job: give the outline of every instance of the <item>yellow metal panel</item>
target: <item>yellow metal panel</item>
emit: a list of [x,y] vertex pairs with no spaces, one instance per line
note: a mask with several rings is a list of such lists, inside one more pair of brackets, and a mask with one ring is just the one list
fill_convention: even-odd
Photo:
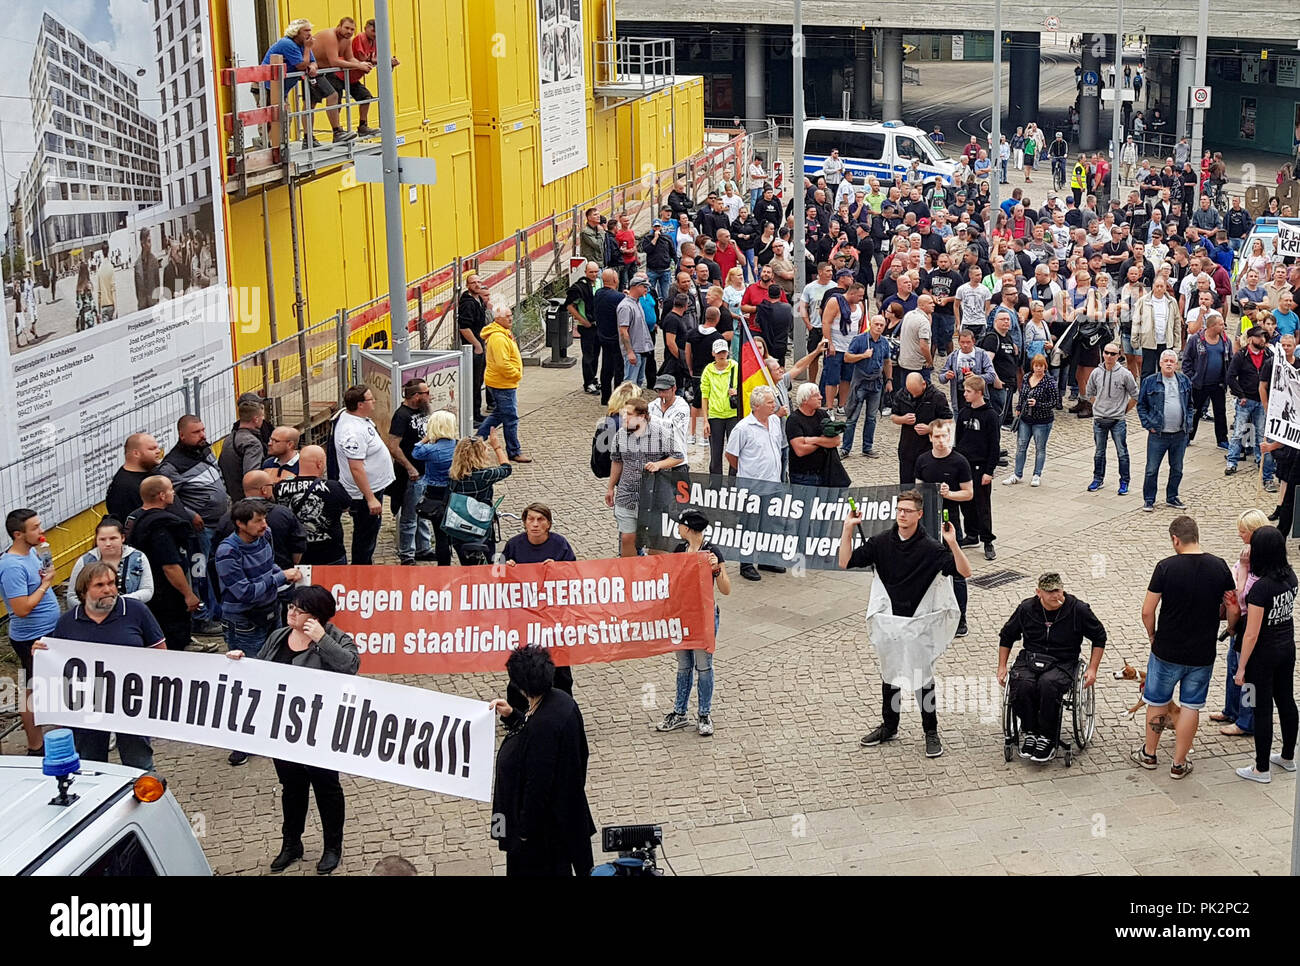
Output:
[[444,0],[436,5],[421,4],[418,24],[425,117],[431,119],[462,115],[470,110],[469,0]]
[[[437,17],[436,8],[440,8],[445,0],[437,0],[432,4],[421,4],[419,0],[391,0],[390,7],[392,27],[391,38],[393,46],[392,55],[397,57],[400,63],[394,71],[394,92],[398,131],[418,130],[424,115],[424,111],[420,71],[434,58],[433,51],[421,48],[419,27],[422,17],[422,7],[432,7],[428,14]],[[367,86],[373,94],[378,94],[378,77],[373,71],[367,78]]]
[[373,271],[372,252],[368,227],[368,209],[366,193],[363,186],[350,179],[346,186],[340,184],[337,189],[337,199],[340,222],[347,240],[341,247],[343,259],[343,281],[345,300],[338,307],[347,307],[359,305],[370,299],[373,293]]
[[[260,195],[255,194],[245,199],[231,202],[229,228],[234,242],[230,246],[230,275],[235,299],[242,305],[247,306],[256,317],[252,322],[235,326],[235,353],[238,358],[270,344],[269,313],[263,240],[266,234],[262,218]],[[271,226],[271,246],[276,285],[277,325],[282,336],[294,330],[293,313],[293,273],[291,239],[289,229],[287,189],[279,188],[268,193],[268,204]]]
[[[304,278],[305,320],[309,325],[327,318],[348,302],[344,265],[344,249],[350,236],[342,222],[339,207],[338,190],[341,176],[336,174],[302,182],[299,195],[300,228],[302,235],[300,247]],[[291,315],[280,319],[281,338],[295,330]],[[283,284],[292,291],[292,268],[283,282],[277,277],[277,289]]]

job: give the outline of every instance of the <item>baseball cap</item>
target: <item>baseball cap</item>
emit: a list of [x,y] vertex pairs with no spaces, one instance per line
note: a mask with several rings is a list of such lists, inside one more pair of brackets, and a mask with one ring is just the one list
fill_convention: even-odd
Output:
[[655,383],[654,387],[656,391],[665,390],[672,388],[676,388],[676,379],[671,375],[659,375]]
[[635,273],[632,277],[629,283],[629,288],[635,286],[640,285],[648,287],[649,283],[648,276],[643,273]]
[[931,223],[930,219],[923,217],[917,222],[918,228],[926,228],[930,227]]
[[959,232],[969,232],[970,228],[968,224],[964,223],[957,224],[956,231]]
[[1037,584],[1038,589],[1047,592],[1058,590],[1064,590],[1064,586],[1063,581],[1059,573],[1053,572],[1045,572],[1040,575]]
[[728,340],[719,338],[713,342],[711,351],[715,354],[724,351],[729,352],[730,344]]
[[836,271],[833,277],[837,281],[844,278],[852,279],[854,277],[854,273],[847,269],[841,269]]
[[692,509],[688,509],[679,516],[678,522],[693,531],[702,533],[708,528],[709,524],[708,519],[700,511]]

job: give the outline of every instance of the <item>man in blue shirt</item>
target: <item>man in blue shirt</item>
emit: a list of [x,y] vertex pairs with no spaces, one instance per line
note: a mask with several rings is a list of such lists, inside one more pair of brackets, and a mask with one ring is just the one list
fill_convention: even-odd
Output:
[[1300,321],[1295,310],[1295,302],[1292,293],[1284,291],[1279,298],[1279,306],[1272,313],[1277,325],[1277,333],[1279,337],[1286,334],[1295,334],[1300,326]]
[[[86,566],[78,575],[75,591],[81,602],[59,619],[52,636],[96,644],[166,649],[166,639],[159,625],[145,604],[118,594],[116,569],[110,564],[99,562]],[[149,738],[118,732],[117,745],[122,764],[148,771],[155,770]],[[83,760],[108,761],[110,733],[75,727],[74,732],[77,749]]]
[[[340,75],[319,74],[315,56],[310,49],[312,42],[312,25],[308,20],[300,18],[292,21],[288,26],[284,35],[271,46],[264,57],[262,64],[269,65],[273,56],[282,56],[287,74],[283,91],[286,99],[298,81],[296,74],[304,74],[307,80],[306,93],[312,107],[324,100],[331,109],[326,111],[335,143],[344,143],[355,138],[357,133],[341,129],[337,106],[344,81]],[[315,147],[320,145],[310,133],[315,123],[305,125],[303,145]],[[264,82],[269,97],[269,82]]]
[[625,296],[619,289],[619,275],[616,269],[604,269],[601,275],[602,287],[595,292],[593,299],[596,332],[600,348],[600,397],[602,405],[607,405],[615,383],[622,374],[622,355],[620,351],[617,311]]
[[[55,575],[52,563],[42,559],[40,547],[48,554],[48,547],[39,516],[34,510],[23,508],[11,511],[6,518],[6,530],[12,541],[10,549],[0,557],[0,593],[10,617],[8,632],[11,646],[19,658],[25,683],[32,678],[32,644],[53,630],[59,618],[60,608],[52,588]],[[30,705],[31,689],[29,682],[25,686],[24,709],[20,714],[27,741],[28,756],[43,756],[43,732],[35,723]]]
[[851,453],[859,413],[865,411],[865,421],[862,442],[862,454],[870,458],[876,458],[873,447],[877,416],[883,393],[893,391],[891,346],[884,337],[885,319],[881,314],[871,317],[868,331],[855,336],[845,352],[843,363],[852,372],[842,372],[841,378],[850,377],[850,385],[845,410],[846,424],[843,436],[841,456],[848,457]]

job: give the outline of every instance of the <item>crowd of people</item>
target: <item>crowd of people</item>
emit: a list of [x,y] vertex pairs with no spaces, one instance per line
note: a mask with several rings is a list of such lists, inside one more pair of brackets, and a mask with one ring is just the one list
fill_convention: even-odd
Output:
[[[846,459],[884,456],[878,432],[886,416],[897,435],[897,523],[854,549],[855,513],[845,519],[839,566],[874,568],[897,617],[911,617],[936,577],[951,577],[958,637],[967,634],[969,547],[996,559],[992,489],[1001,466],[1004,486],[1040,484],[1048,469],[1050,432],[1065,412],[1093,421],[1095,468],[1080,490],[1100,491],[1115,444],[1120,497],[1130,487],[1129,411],[1147,433],[1142,510],[1155,510],[1161,462],[1168,461],[1164,503],[1180,512],[1169,526],[1174,555],[1156,565],[1141,614],[1153,647],[1146,680],[1147,730],[1133,762],[1154,769],[1162,730],[1176,731],[1170,776],[1184,777],[1199,710],[1206,702],[1220,623],[1232,638],[1222,733],[1254,736],[1257,760],[1239,776],[1268,782],[1271,766],[1294,770],[1294,575],[1286,555],[1297,463],[1290,449],[1266,442],[1262,424],[1275,360],[1294,360],[1300,267],[1259,249],[1234,287],[1232,248],[1221,227],[1186,217],[1168,185],[1099,207],[1092,188],[1035,206],[1020,187],[997,209],[960,184],[836,180],[805,178],[803,199],[810,281],[797,290],[788,244],[794,212],[761,183],[745,204],[738,184],[724,183],[697,211],[681,185],[641,237],[590,212],[579,241],[587,262],[564,302],[582,343],[581,388],[601,401],[591,463],[615,522],[609,555],[642,554],[637,522],[643,475],[688,469],[794,486],[847,487]],[[508,319],[471,275],[457,315],[461,340],[473,349],[474,428],[431,406],[428,383],[410,379],[386,429],[374,423],[376,396],[365,384],[347,389],[328,444],[302,446],[298,428],[269,425],[261,398],[246,393],[217,457],[199,416],[183,415],[169,453],[144,432],[128,437],[93,547],[76,560],[62,612],[40,517],[27,508],[10,512],[0,574],[13,644],[30,675],[32,650],[44,635],[180,650],[219,630],[229,655],[355,674],[360,663],[351,636],[334,626],[331,595],[302,582],[302,565],[373,564],[389,496],[399,564],[465,565],[575,559],[545,503],[528,505],[521,532],[500,549],[495,526],[464,526],[522,462],[517,393],[524,370]],[[497,811],[513,817],[499,842],[517,875],[589,871],[591,818],[583,790],[589,750],[570,671],[530,648],[510,657],[508,697],[493,703],[509,733],[498,760]],[[1046,572],[1000,630],[997,678],[1011,687],[1026,760],[1049,761],[1059,746],[1060,708],[1088,639],[1083,686],[1093,685],[1108,634],[1086,603],[1067,593],[1060,575]],[[1264,481],[1288,484],[1272,517],[1244,513],[1236,568],[1205,552],[1180,496],[1183,455],[1210,410],[1228,476],[1239,472],[1249,447]],[[345,807],[337,773],[276,761],[285,818],[277,871],[300,859],[308,790],[314,788],[326,833],[321,873],[340,863]],[[714,653],[679,651],[674,702],[657,729],[713,736]],[[729,562],[750,582],[784,571],[744,557],[731,561],[708,539],[709,519],[693,511],[679,517],[677,552],[706,554],[717,594],[730,594]],[[901,726],[898,682],[883,681],[883,721],[860,742],[872,747],[895,738]],[[943,754],[930,680],[917,682],[927,756]],[[122,760],[153,769],[148,737],[116,735]],[[922,484],[936,486],[944,519],[936,540],[923,525]],[[558,778],[546,817],[522,790],[535,774]],[[746,391],[737,359],[753,350],[766,370],[763,383]],[[866,461],[855,481],[893,485],[894,471]],[[79,735],[84,758],[108,755],[108,735]],[[29,753],[41,754],[41,730],[24,717]],[[1270,701],[1278,707],[1283,747],[1273,753]],[[1246,683],[1265,701],[1243,701]]]

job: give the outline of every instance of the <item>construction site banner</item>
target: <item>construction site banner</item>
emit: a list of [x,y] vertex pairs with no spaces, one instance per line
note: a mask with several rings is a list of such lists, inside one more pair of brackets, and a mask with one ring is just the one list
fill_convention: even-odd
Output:
[[[175,421],[186,410],[181,386],[231,365],[232,303],[249,318],[260,318],[260,307],[228,293],[227,278],[209,6],[168,0],[134,5],[101,0],[20,0],[6,7],[10,55],[0,67],[0,141],[4,146],[6,204],[0,212],[5,238],[4,339],[0,341],[0,390],[11,403],[0,417],[0,466],[12,465],[3,482],[12,505],[31,505],[51,523],[66,519],[102,500],[128,432],[152,432],[166,447],[175,441]],[[234,409],[233,376],[230,393],[207,391],[205,416],[214,441],[228,429]],[[81,434],[78,445],[57,447],[59,441]]]
[[306,579],[331,591],[338,609],[333,623],[353,635],[361,656],[361,673],[438,674],[465,672],[502,672],[511,651],[530,644],[548,648],[557,666],[647,657],[678,650],[714,650],[712,577],[703,554],[682,554],[574,562],[444,568],[384,566],[311,567]]
[[540,91],[540,125],[542,156],[542,183],[547,184],[586,167],[588,163],[582,0],[536,0],[538,8],[538,28]]

